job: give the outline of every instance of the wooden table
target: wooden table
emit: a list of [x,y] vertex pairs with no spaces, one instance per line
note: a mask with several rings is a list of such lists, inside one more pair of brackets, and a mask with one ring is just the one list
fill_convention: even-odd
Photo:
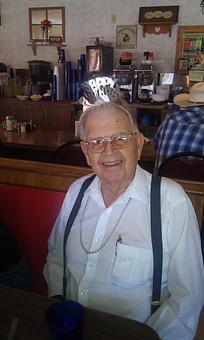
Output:
[[63,144],[74,140],[74,136],[70,135],[70,134],[63,130],[53,130],[37,129],[33,131],[22,133],[15,131],[6,131],[0,127],[0,140],[2,144],[2,156],[11,158],[32,160],[37,161],[47,162],[51,162],[54,154],[58,147]]
[[[48,339],[46,323],[45,322],[45,313],[48,307],[56,301],[56,300],[28,292],[15,289],[0,285],[0,339],[6,340],[8,336],[10,326],[13,319],[18,319],[18,321],[15,335],[13,339],[18,340],[44,340]],[[84,340],[142,340],[144,339],[159,340],[159,338],[155,332],[148,326],[139,322],[121,317],[86,308],[85,319]]]
[[54,151],[62,144],[73,140],[75,136],[72,136],[65,131],[61,130],[54,130],[36,129],[36,130],[24,133],[20,133],[16,131],[7,131],[1,128],[0,129],[0,139],[4,146],[8,147],[19,148],[26,148],[43,150],[47,150]]

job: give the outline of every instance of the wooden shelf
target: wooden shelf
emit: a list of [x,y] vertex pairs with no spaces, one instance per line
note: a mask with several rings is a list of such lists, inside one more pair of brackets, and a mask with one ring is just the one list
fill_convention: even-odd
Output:
[[30,46],[32,48],[33,52],[33,53],[36,57],[37,53],[37,47],[54,47],[58,49],[60,47],[66,47],[66,44],[60,43],[57,44],[51,43],[50,44],[48,40],[46,43],[40,42],[35,42],[27,44],[27,46]]
[[144,38],[146,33],[150,34],[154,34],[158,35],[160,34],[164,34],[168,33],[169,35],[169,37],[171,37],[172,25],[172,24],[161,23],[157,22],[158,23],[145,24],[141,25],[143,26],[143,36]]

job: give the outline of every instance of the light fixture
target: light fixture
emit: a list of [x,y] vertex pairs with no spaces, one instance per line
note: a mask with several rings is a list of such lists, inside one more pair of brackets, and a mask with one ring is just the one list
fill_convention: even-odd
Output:
[[204,0],[202,0],[200,4],[200,7],[202,8],[202,12],[204,15]]

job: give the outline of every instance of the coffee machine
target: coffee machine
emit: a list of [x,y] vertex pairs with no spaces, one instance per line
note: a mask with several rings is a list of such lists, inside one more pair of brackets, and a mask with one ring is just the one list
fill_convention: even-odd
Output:
[[152,101],[152,95],[155,91],[155,88],[157,84],[157,77],[156,68],[151,64],[144,64],[139,66],[138,70],[135,70],[136,91],[136,102],[147,103],[151,103]]
[[134,66],[129,65],[127,66],[123,65],[119,65],[118,67],[113,69],[113,78],[118,85],[122,94],[123,100],[124,98],[127,102],[132,103],[135,101],[136,91],[136,79],[134,76],[135,70]]
[[29,75],[32,82],[32,93],[34,94],[38,94],[42,95],[47,92],[48,89],[50,89],[51,73],[51,63],[46,61],[38,60],[34,60],[32,61],[28,61],[29,69]]
[[154,53],[152,52],[144,52],[144,60],[142,60],[137,70],[135,70],[136,88],[136,100],[137,102],[146,103],[151,103],[152,101],[152,95],[155,91],[155,88],[157,84],[157,78],[156,67],[152,64],[152,60],[154,60]]

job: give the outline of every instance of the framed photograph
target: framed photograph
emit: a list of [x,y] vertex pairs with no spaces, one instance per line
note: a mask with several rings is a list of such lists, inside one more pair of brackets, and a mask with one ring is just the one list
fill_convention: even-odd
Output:
[[139,22],[140,24],[157,23],[155,22],[162,23],[169,23],[174,24],[178,22],[178,18],[179,6],[157,6],[151,7],[153,6],[149,7],[140,7],[139,18]]
[[189,60],[188,59],[180,58],[179,61],[179,71],[187,71],[188,69]]
[[62,41],[62,37],[60,36],[50,36],[49,39],[49,44],[50,44],[57,45],[55,44],[61,45]]
[[136,48],[137,38],[137,25],[117,25],[116,30],[116,48],[125,49],[129,49]]
[[202,82],[204,78],[204,70],[189,70],[189,81]]

